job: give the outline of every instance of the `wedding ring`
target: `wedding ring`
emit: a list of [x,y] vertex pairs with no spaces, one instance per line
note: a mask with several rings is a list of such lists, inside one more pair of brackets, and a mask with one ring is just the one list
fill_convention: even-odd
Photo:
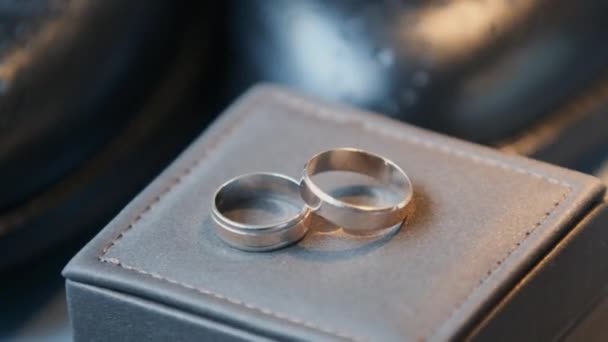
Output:
[[[298,184],[295,180],[283,175],[271,173],[253,173],[239,176],[228,181],[219,187],[214,196],[212,208],[212,217],[216,224],[216,234],[225,242],[231,246],[245,251],[267,251],[277,249],[298,241],[305,235],[308,229],[309,211],[299,194]],[[264,217],[261,224],[257,218],[255,224],[244,222],[242,218],[236,218],[227,214],[239,210],[247,210],[248,205],[253,205],[254,211],[269,214],[275,218]],[[283,216],[277,220],[276,216]]]
[[[346,231],[359,234],[395,226],[404,221],[412,209],[413,188],[408,176],[401,168],[387,158],[358,149],[350,148],[337,148],[317,154],[310,159],[305,166],[300,184],[300,195],[309,208],[316,214],[341,227]],[[393,205],[381,206],[358,205],[346,202],[332,196],[320,188],[312,179],[314,175],[331,171],[342,171],[358,173],[374,178],[386,187],[399,193],[399,202]]]

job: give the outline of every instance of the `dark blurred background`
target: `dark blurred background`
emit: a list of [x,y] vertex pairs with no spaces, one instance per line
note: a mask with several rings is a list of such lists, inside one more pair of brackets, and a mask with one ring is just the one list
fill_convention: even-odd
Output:
[[[608,182],[608,2],[600,0],[445,0],[323,1],[235,0],[220,2],[153,0],[0,0],[0,281],[0,340],[30,338],[60,340],[70,339],[60,271],[69,258],[187,146],[221,110],[251,85],[263,81],[283,84],[318,97],[369,109],[428,129],[597,175]],[[607,322],[597,319],[570,334],[576,337]],[[608,299],[593,311],[608,318]]]

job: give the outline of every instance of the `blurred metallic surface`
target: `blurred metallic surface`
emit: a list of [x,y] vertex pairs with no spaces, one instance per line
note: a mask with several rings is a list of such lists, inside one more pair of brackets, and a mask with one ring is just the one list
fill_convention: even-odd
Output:
[[2,309],[0,311],[0,341],[30,341],[34,340],[55,341],[71,341],[71,331],[65,299],[64,280],[58,272],[85,241],[82,237],[62,244],[47,252],[42,258],[14,268],[0,270],[0,301]]
[[[0,88],[0,192],[0,309],[0,340],[71,340],[61,270],[72,255],[110,220],[200,132],[223,104],[218,97],[214,81],[223,61],[209,49],[216,46],[214,8],[202,3],[177,4],[167,0],[137,1],[132,2],[83,0],[60,1],[48,0],[0,1],[0,73],[5,79]],[[7,18],[19,21],[20,38],[2,32],[9,22]]]
[[483,142],[497,142],[549,114],[567,98],[596,76],[608,63],[608,47],[604,42],[608,27],[602,23],[608,18],[608,3],[601,1],[536,0],[532,1],[495,0],[409,1],[269,1],[238,1],[232,12],[232,49],[236,56],[235,75],[241,77],[240,84],[248,84],[258,80],[268,80],[290,85],[315,95],[372,109],[420,125],[468,139]]
[[572,96],[564,106],[538,124],[525,129],[520,133],[497,146],[506,152],[521,154],[562,166],[597,175],[602,178],[605,160],[608,159],[608,77],[604,77],[601,81],[588,86],[586,90]]
[[149,89],[148,85],[158,80],[164,66],[171,59],[170,38],[166,33],[176,29],[175,20],[179,13],[168,1],[94,1],[90,0],[48,1],[29,1],[5,1],[0,3],[0,18],[14,19],[15,35],[2,35],[4,46],[0,58],[0,186],[3,190],[0,196],[0,210],[14,207],[59,179],[93,154],[129,120],[130,116],[125,113],[143,99]]
[[[214,78],[215,72],[207,64],[222,65],[208,50],[214,41],[211,37],[213,19],[201,20],[212,13],[205,5],[176,5],[166,0],[138,2],[75,0],[71,2],[87,7],[88,12],[63,17],[68,34],[61,33],[58,37],[74,34],[87,40],[65,46],[54,45],[45,50],[47,54],[32,53],[40,60],[40,68],[30,65],[8,86],[9,92],[0,97],[0,180],[0,248],[3,252],[0,269],[40,254],[44,249],[69,237],[98,231],[150,180],[154,178],[214,116],[215,86],[207,80]],[[101,37],[96,28],[125,29],[112,18],[136,23],[148,20],[146,28],[132,32],[106,32]],[[162,47],[162,51],[143,49],[140,45],[149,40],[155,42],[151,47]],[[30,99],[26,101],[10,92],[24,92]],[[156,22],[147,16],[151,7],[157,18]],[[123,39],[122,49],[103,44],[118,43]],[[111,72],[100,65],[110,65]],[[86,27],[77,26],[84,21]],[[77,52],[69,50],[78,46]]]
[[597,110],[608,106],[608,79],[604,79],[599,82],[580,94],[576,94],[563,106],[554,113],[535,125],[526,128],[521,132],[498,144],[497,147],[506,152],[527,155],[532,155],[558,141],[562,135],[563,135],[574,126],[593,115]]

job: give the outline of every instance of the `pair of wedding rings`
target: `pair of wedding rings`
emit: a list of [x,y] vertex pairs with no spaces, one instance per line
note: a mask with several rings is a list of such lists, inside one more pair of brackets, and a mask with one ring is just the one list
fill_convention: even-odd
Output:
[[[307,233],[311,216],[313,213],[340,227],[347,232],[355,234],[364,234],[400,225],[410,213],[412,206],[413,188],[408,176],[398,165],[384,157],[355,148],[336,148],[316,154],[306,163],[300,183],[284,175],[272,173],[255,173],[242,175],[232,179],[220,186],[214,196],[212,207],[212,217],[216,224],[216,233],[224,242],[238,249],[250,251],[265,251],[277,249],[298,241]],[[353,204],[332,196],[313,181],[313,175],[331,171],[341,171],[357,173],[371,177],[383,186],[397,191],[399,195],[397,202],[389,205],[376,206]],[[226,213],[235,207],[253,197],[252,194],[266,194],[285,200],[297,208],[296,213],[282,220],[261,224],[250,224],[227,217]]]

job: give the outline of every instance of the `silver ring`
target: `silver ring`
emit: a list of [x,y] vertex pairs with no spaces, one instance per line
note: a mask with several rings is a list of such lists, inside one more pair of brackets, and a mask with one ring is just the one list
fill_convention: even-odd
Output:
[[[398,166],[387,158],[358,149],[350,148],[337,148],[317,154],[310,159],[305,166],[300,184],[300,193],[302,198],[313,212],[348,231],[358,234],[394,226],[404,221],[412,209],[413,188],[411,182],[405,172]],[[372,206],[358,205],[345,202],[331,196],[313,182],[312,176],[329,171],[348,171],[366,175],[375,179],[385,186],[398,190],[401,196],[398,203],[388,206]]]
[[[283,175],[271,173],[252,173],[239,176],[228,181],[219,187],[214,196],[212,208],[212,217],[216,224],[216,233],[222,240],[231,246],[245,251],[265,251],[277,249],[298,241],[305,235],[308,229],[309,211],[299,194],[298,184],[295,180]],[[293,206],[297,206],[297,213],[281,220],[260,224],[249,224],[245,222],[238,222],[226,216],[226,212],[242,204],[256,196],[264,196],[264,194]]]

